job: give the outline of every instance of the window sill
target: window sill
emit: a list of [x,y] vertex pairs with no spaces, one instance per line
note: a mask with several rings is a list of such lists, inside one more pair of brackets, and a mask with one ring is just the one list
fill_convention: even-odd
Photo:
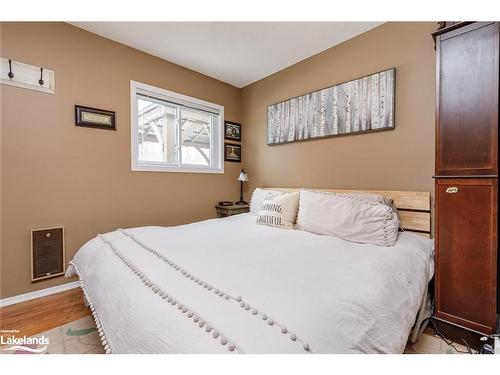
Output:
[[179,173],[191,173],[214,174],[224,174],[224,167],[218,168],[211,168],[191,166],[184,166],[182,167],[170,166],[154,165],[142,164],[137,165],[131,165],[131,172],[156,172]]

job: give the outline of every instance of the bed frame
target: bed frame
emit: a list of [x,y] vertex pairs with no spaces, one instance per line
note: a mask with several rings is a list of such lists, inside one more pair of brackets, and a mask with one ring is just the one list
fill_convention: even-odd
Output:
[[[318,191],[340,193],[364,193],[382,195],[393,200],[397,208],[401,225],[404,230],[409,232],[413,232],[431,239],[431,213],[430,192],[406,191],[393,191],[371,190],[352,190],[330,189],[312,189],[310,190]],[[263,189],[271,190],[290,191],[297,191],[300,189],[294,188],[271,188],[263,187]]]
[[[318,191],[340,193],[364,193],[381,195],[393,200],[397,208],[401,226],[405,231],[412,232],[428,238],[432,238],[431,221],[431,205],[429,192],[405,191],[360,190],[324,189],[312,189],[310,190]],[[430,284],[427,284],[425,289],[424,296],[417,314],[415,323],[410,334],[409,339],[410,343],[415,343],[420,335],[426,328],[432,313],[432,303],[428,288]],[[264,187],[262,189],[286,191],[290,192],[300,190],[296,188],[270,188]]]

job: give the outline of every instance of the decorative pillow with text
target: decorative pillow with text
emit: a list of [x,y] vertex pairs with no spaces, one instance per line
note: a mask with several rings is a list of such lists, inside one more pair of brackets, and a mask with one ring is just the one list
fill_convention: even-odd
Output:
[[263,203],[266,199],[270,199],[282,194],[283,192],[275,190],[271,190],[259,188],[256,188],[252,194],[250,205],[250,213],[257,216],[262,207]]
[[298,209],[300,196],[299,192],[294,192],[290,193],[285,193],[278,196],[267,198],[263,203],[257,218],[257,223],[280,228],[287,229],[292,229],[294,225]]

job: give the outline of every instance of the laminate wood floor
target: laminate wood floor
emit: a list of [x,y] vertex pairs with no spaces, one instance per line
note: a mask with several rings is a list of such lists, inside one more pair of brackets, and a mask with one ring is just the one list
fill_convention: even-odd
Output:
[[[82,318],[90,314],[90,310],[84,305],[82,292],[80,288],[75,288],[70,290],[24,302],[0,308],[0,329],[4,338],[11,336],[22,337],[23,335],[30,336],[34,335]],[[4,331],[15,330],[19,332],[9,333]]]

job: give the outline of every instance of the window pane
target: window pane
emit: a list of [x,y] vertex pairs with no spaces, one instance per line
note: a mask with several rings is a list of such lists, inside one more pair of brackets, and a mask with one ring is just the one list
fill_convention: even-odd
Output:
[[165,162],[169,164],[178,164],[177,130],[176,121],[176,113],[177,109],[173,106],[156,101],[140,95],[138,97],[138,160],[142,161]]
[[182,159],[181,163],[185,164],[200,165],[207,166],[211,165],[211,155],[210,151],[211,143],[211,130],[213,117],[218,118],[218,116],[204,111],[182,107],[180,110],[181,131]]

